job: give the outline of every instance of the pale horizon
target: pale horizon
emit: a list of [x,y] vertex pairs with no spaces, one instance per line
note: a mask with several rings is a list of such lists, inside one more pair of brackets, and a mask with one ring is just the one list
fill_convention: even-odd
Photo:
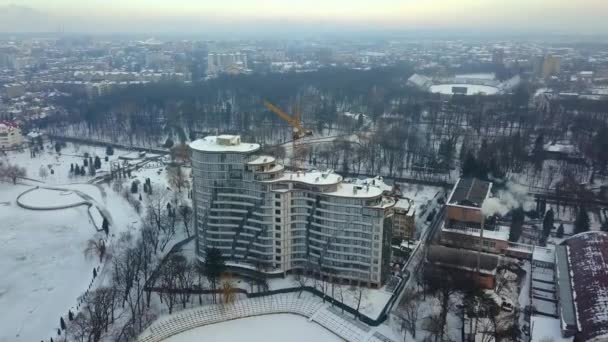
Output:
[[0,1],[2,8],[13,4],[23,11],[4,19],[0,23],[0,32],[32,32],[55,31],[58,27],[67,32],[93,32],[100,33],[131,32],[135,33],[154,32],[186,32],[246,30],[260,31],[267,30],[327,30],[455,30],[475,32],[512,32],[605,35],[608,31],[608,23],[603,17],[608,11],[608,2],[601,0],[566,1],[536,0],[514,0],[507,2],[500,0],[383,0],[368,1],[326,0],[270,0],[258,1],[236,0],[213,1],[179,0],[168,1],[154,0],[90,0],[85,2],[76,0],[21,0],[17,1]]

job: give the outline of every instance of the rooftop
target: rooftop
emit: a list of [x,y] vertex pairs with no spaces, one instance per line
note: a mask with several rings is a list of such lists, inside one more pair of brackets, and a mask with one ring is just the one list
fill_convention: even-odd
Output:
[[[486,239],[498,240],[507,241],[509,236],[509,227],[503,226],[497,226],[496,230],[483,229],[483,238]],[[460,229],[451,229],[444,226],[442,229],[442,231],[450,233],[455,233],[467,235],[471,236],[480,237],[481,233],[481,229],[470,228]]]
[[588,232],[576,235],[566,240],[569,269],[573,286],[573,292],[574,304],[577,320],[578,329],[584,341],[603,341],[608,340],[608,233],[597,232]]
[[274,157],[265,155],[261,155],[255,157],[250,161],[246,164],[251,165],[264,165],[273,163],[276,159]]
[[337,184],[341,182],[343,178],[339,175],[331,172],[323,172],[315,170],[311,171],[285,172],[283,177],[272,180],[271,182],[282,182],[286,181],[303,183],[311,185],[328,185]]
[[568,338],[564,338],[561,336],[560,323],[559,319],[545,316],[531,316],[531,341],[534,342],[548,341],[559,342],[566,342],[573,341],[572,337]]
[[260,144],[250,143],[242,143],[240,140],[240,136],[236,135],[220,135],[218,136],[208,136],[190,143],[189,145],[191,149],[204,152],[215,152],[219,153],[224,152],[247,153],[251,153],[256,151],[260,148]]
[[544,247],[534,246],[533,253],[532,257],[534,261],[538,261],[548,263],[554,263],[555,261],[555,250],[554,246],[550,245],[546,246],[548,247]]
[[491,183],[474,178],[460,178],[449,197],[448,202],[450,204],[463,206],[480,208],[490,192],[491,187]]

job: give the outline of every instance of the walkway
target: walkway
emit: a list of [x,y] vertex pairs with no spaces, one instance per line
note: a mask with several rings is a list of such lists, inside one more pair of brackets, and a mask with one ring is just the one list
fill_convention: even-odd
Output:
[[298,293],[289,293],[255,298],[245,298],[228,305],[220,304],[208,305],[181,311],[159,318],[139,336],[138,342],[160,342],[174,335],[199,327],[231,320],[261,315],[278,314],[294,314],[302,316],[322,326],[346,341],[363,342],[394,342],[375,329],[355,320],[348,314],[341,314],[339,310],[330,306],[317,297],[304,293],[298,299]]

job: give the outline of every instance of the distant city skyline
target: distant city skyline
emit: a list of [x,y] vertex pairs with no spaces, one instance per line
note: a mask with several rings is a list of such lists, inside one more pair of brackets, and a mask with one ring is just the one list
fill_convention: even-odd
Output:
[[31,32],[54,31],[58,27],[69,32],[131,32],[135,33],[156,32],[188,32],[253,30],[263,32],[282,28],[286,31],[397,30],[457,30],[473,32],[527,32],[603,34],[608,33],[608,22],[603,18],[608,11],[608,1],[600,0],[567,1],[557,0],[376,0],[263,0],[259,1],[241,0],[208,1],[192,0],[86,0],[32,0],[0,1],[0,32]]

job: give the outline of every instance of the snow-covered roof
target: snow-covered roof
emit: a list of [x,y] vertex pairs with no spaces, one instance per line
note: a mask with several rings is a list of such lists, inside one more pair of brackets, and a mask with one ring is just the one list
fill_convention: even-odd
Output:
[[324,172],[313,170],[315,171],[309,171],[287,172],[280,178],[272,180],[272,182],[280,182],[284,181],[295,182],[303,183],[311,185],[331,185],[340,183],[342,180],[341,176],[332,172]]
[[567,338],[562,337],[561,334],[560,323],[559,319],[543,316],[537,315],[539,316],[531,316],[531,342],[553,341],[554,342],[569,342],[573,340],[573,337]]
[[546,263],[554,263],[555,261],[555,251],[554,246],[550,245],[549,244],[546,248],[544,247],[535,246],[533,250],[532,257],[534,261],[538,261]]
[[[509,232],[509,227],[503,226],[497,226],[497,230],[491,230],[483,229],[483,239],[488,239],[506,241],[508,240]],[[471,236],[480,237],[482,232],[482,230],[473,228],[459,229],[451,229],[444,226],[442,230],[444,232],[462,234]]]
[[244,143],[240,142],[240,137],[231,141],[231,143],[222,143],[223,139],[230,140],[239,136],[222,135],[218,136],[209,136],[190,143],[189,145],[191,149],[203,152],[215,152],[219,153],[224,152],[251,153],[260,149],[260,145],[255,143]]
[[276,159],[274,157],[265,155],[259,155],[261,156],[257,156],[247,163],[249,165],[264,165],[274,163]]
[[576,235],[566,240],[571,279],[573,286],[573,296],[579,333],[584,341],[608,341],[608,233],[594,231]]

